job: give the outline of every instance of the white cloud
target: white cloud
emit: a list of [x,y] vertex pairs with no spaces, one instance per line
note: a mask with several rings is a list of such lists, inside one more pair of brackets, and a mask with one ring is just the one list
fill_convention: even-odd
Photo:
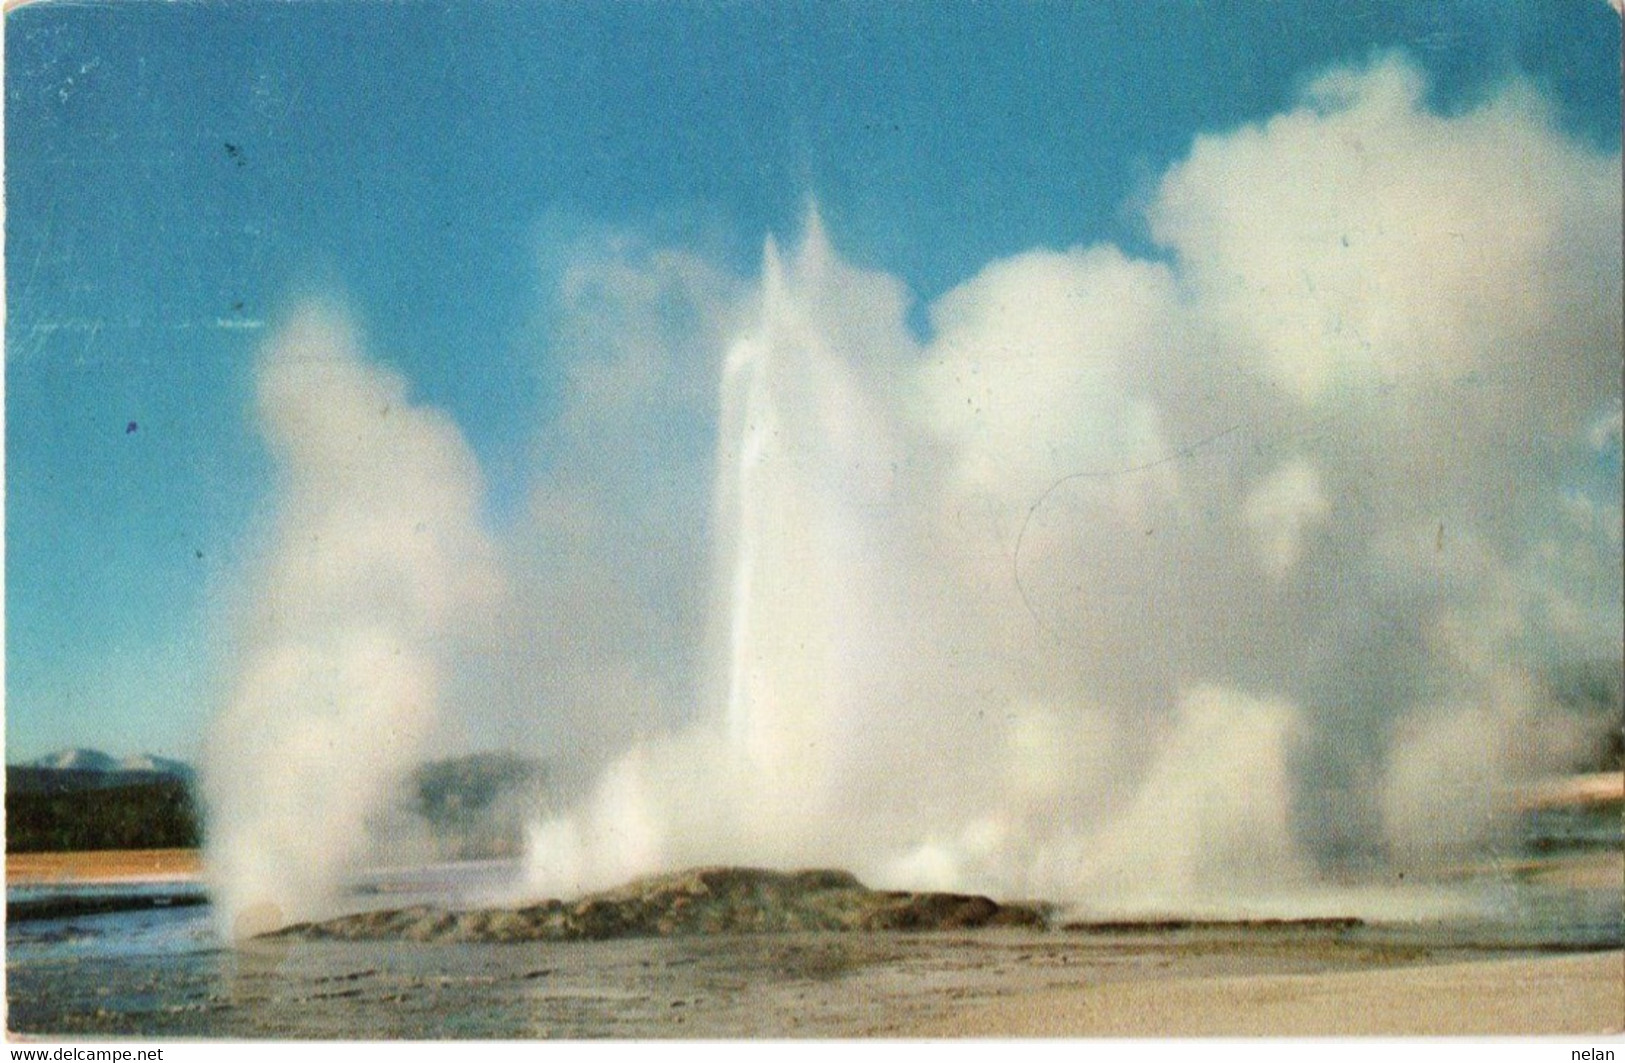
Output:
[[1312,464],[1301,458],[1283,464],[1252,490],[1243,503],[1243,515],[1254,533],[1264,567],[1274,577],[1281,578],[1295,565],[1301,553],[1304,536],[1313,525],[1327,515],[1331,507],[1321,489],[1318,473]]

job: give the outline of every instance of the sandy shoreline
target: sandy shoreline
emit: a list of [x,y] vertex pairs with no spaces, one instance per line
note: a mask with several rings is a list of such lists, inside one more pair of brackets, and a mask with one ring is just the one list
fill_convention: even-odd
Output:
[[201,852],[194,849],[160,849],[38,853],[7,853],[5,859],[7,885],[30,885],[60,883],[89,884],[140,881],[192,881],[201,873]]
[[1135,981],[1021,995],[904,1031],[902,1035],[934,1038],[1320,1036],[1485,1036],[1617,1034],[1625,1030],[1625,951],[1575,956],[1527,958],[1336,973]]

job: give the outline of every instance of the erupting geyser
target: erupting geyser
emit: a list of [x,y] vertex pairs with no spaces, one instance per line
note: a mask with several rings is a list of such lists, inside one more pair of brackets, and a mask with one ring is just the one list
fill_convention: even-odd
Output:
[[[1119,720],[1044,700],[1054,646],[1018,647],[1038,634],[1008,581],[976,583],[980,563],[942,522],[944,503],[960,489],[951,455],[911,405],[912,379],[942,370],[905,332],[903,294],[893,281],[840,263],[814,215],[796,255],[786,262],[769,239],[755,325],[729,351],[723,371],[714,524],[713,703],[693,727],[673,738],[640,745],[614,765],[582,807],[539,826],[531,841],[533,884],[540,892],[570,894],[664,868],[706,863],[854,866],[864,878],[898,888],[971,888],[1012,895],[1076,896],[1080,884],[1152,905],[1177,904],[1220,873],[1228,887],[1291,882],[1298,871],[1286,827],[1286,763],[1293,710],[1206,686],[1186,695],[1149,756]],[[1167,483],[1148,476],[1112,496],[1163,493]],[[1124,788],[1119,757],[1135,763],[1141,789]]]
[[[1325,75],[1292,113],[1230,135],[1205,137],[1161,181],[1146,211],[1157,262],[1102,245],[997,260],[929,306],[927,339],[911,332],[904,286],[841,260],[814,216],[792,253],[767,241],[759,284],[745,285],[683,253],[587,257],[563,286],[599,316],[567,323],[583,348],[531,510],[492,552],[478,527],[476,470],[449,421],[403,403],[398,382],[349,355],[330,364],[274,351],[262,372],[262,408],[288,475],[283,519],[234,695],[212,738],[208,786],[214,871],[228,911],[268,898],[284,911],[332,886],[363,852],[356,836],[436,714],[496,712],[466,692],[510,697],[509,715],[537,722],[560,785],[528,839],[529,890],[560,897],[698,864],[847,868],[873,887],[965,890],[1112,912],[1363,914],[1326,890],[1369,881],[1372,871],[1470,859],[1502,830],[1521,784],[1584,762],[1616,719],[1620,641],[1620,163],[1562,135],[1522,86],[1450,117],[1430,113],[1416,72],[1394,59]],[[519,602],[478,655],[455,641],[498,584]],[[278,351],[312,348],[311,328],[299,325]],[[456,685],[489,661],[502,681]]]
[[755,328],[731,347],[723,365],[713,518],[714,572],[707,700],[702,719],[681,736],[637,748],[613,767],[586,809],[542,825],[532,839],[532,867],[537,886],[567,893],[609,885],[629,875],[689,863],[726,861],[786,865],[850,852],[842,838],[850,821],[854,727],[859,727],[872,655],[891,641],[870,599],[884,573],[884,535],[896,526],[892,485],[904,456],[895,425],[840,344],[875,338],[830,334],[818,302],[853,295],[838,286],[861,280],[836,264],[815,218],[798,257],[787,265],[769,240]]
[[455,427],[443,414],[411,405],[401,379],[366,362],[342,315],[309,306],[298,313],[266,351],[259,367],[258,413],[284,476],[272,550],[265,560],[241,636],[243,648],[227,703],[208,733],[202,790],[207,816],[208,873],[224,933],[237,939],[335,911],[350,877],[380,859],[368,822],[393,799],[399,782],[422,758],[438,718],[448,661],[480,610],[489,608],[498,589],[489,545],[478,523],[479,471]]
[[[875,885],[1049,897],[1099,911],[1306,912],[1368,903],[1330,894],[1383,868],[1469,858],[1506,826],[1519,786],[1590,757],[1618,708],[1574,699],[1573,676],[1618,668],[1619,525],[1577,499],[1618,499],[1619,247],[1618,162],[1566,140],[1515,90],[1464,116],[1428,114],[1419,78],[1399,61],[1327,75],[1293,115],[1230,137],[1205,138],[1163,181],[1147,215],[1168,262],[1137,261],[1111,246],[1031,252],[993,264],[930,307],[928,341],[911,334],[902,286],[839,259],[814,216],[793,255],[768,244],[753,310],[724,362],[717,428],[708,661],[687,726],[631,741],[588,794],[538,826],[530,840],[533,887],[549,895],[605,886],[635,874],[705,862],[847,867]],[[1540,387],[1527,386],[1531,350],[1541,350]]]

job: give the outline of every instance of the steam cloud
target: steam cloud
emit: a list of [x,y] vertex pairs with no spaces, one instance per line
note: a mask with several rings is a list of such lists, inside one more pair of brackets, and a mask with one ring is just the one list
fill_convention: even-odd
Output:
[[[1142,260],[1109,245],[1029,252],[992,264],[929,307],[929,339],[912,334],[901,283],[842,261],[813,216],[792,255],[769,244],[759,285],[740,282],[694,255],[614,243],[580,257],[561,288],[562,346],[574,369],[529,515],[508,530],[502,550],[512,601],[483,652],[449,660],[438,641],[497,579],[474,519],[476,471],[449,423],[399,403],[399,384],[354,359],[311,362],[325,329],[298,324],[267,359],[261,405],[289,475],[284,522],[237,695],[215,733],[210,830],[239,909],[264,890],[283,909],[348,866],[362,811],[414,752],[431,706],[502,728],[559,764],[559,807],[531,832],[532,888],[557,895],[695,862],[845,865],[878,884],[1044,896],[1098,909],[1217,909],[1388,863],[1421,863],[1492,837],[1517,786],[1587,754],[1618,714],[1577,705],[1570,676],[1617,673],[1620,659],[1621,161],[1565,137],[1534,90],[1518,82],[1460,115],[1430,113],[1415,70],[1395,58],[1322,76],[1288,114],[1197,142],[1152,195],[1145,216],[1161,256]],[[388,755],[379,758],[368,712],[400,719]],[[311,833],[306,802],[354,810]],[[314,794],[273,796],[290,772],[318,781]]]
[[207,736],[203,788],[208,817],[207,866],[226,931],[238,938],[331,910],[346,879],[371,859],[368,825],[421,755],[435,724],[451,648],[478,606],[500,592],[492,549],[476,522],[481,480],[471,454],[449,419],[408,403],[402,380],[364,361],[345,321],[331,310],[311,306],[296,316],[266,351],[259,369],[258,413],[283,475],[274,547],[258,577],[242,655],[229,700]]

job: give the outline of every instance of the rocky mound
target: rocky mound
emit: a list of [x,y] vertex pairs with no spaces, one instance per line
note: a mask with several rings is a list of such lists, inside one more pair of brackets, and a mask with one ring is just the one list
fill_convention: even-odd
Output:
[[429,907],[370,912],[286,927],[267,936],[304,939],[432,941],[436,942],[600,940],[623,937],[806,931],[946,930],[998,926],[1042,926],[1047,914],[1034,905],[1001,904],[981,895],[871,891],[848,872],[820,870],[789,873],[747,868],[704,868],[651,877],[571,902],[551,900],[522,907],[453,911]]

